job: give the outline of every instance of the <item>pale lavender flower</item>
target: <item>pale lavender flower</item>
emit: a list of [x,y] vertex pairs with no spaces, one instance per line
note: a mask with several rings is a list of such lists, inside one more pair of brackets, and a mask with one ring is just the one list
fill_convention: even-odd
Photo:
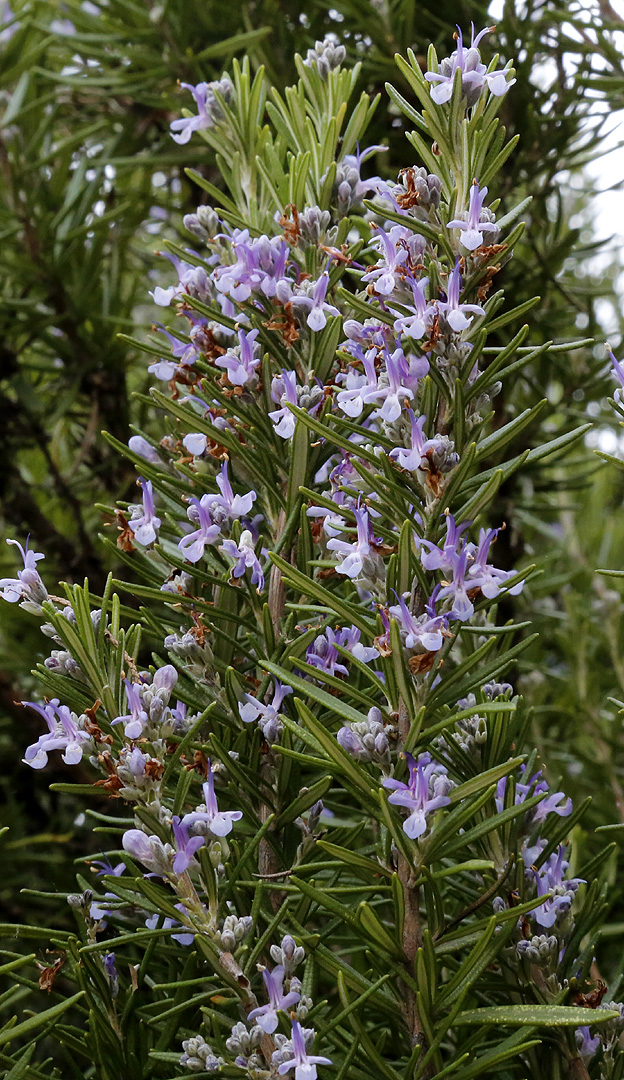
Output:
[[579,1055],[587,1062],[593,1057],[600,1045],[600,1040],[599,1036],[591,1037],[589,1026],[583,1026],[576,1029],[575,1034],[576,1042]]
[[488,187],[479,190],[478,182],[475,178],[471,187],[467,220],[455,219],[447,223],[447,228],[456,228],[461,230],[460,242],[468,251],[473,251],[484,243],[484,232],[498,232],[498,228],[491,220],[481,220],[484,200],[488,192]]
[[190,505],[187,511],[187,515],[192,522],[198,524],[198,528],[180,539],[178,547],[188,561],[195,564],[203,557],[206,546],[215,543],[221,532],[219,525],[213,524],[211,517],[205,505],[195,497],[188,498]]
[[43,553],[38,553],[29,549],[29,538],[27,538],[25,549],[18,541],[11,539],[6,540],[7,544],[18,547],[23,560],[24,569],[17,572],[17,578],[0,578],[0,594],[2,598],[10,603],[19,603],[26,610],[34,614],[42,614],[41,606],[48,598],[48,593],[36,568],[36,563],[45,557]]
[[267,414],[273,422],[274,430],[281,438],[290,439],[294,433],[296,422],[296,416],[287,408],[287,404],[298,405],[297,390],[297,377],[295,372],[282,369],[281,376],[275,376],[272,381],[271,390],[271,399],[282,407]]
[[152,482],[139,477],[137,481],[142,490],[142,506],[131,506],[128,524],[136,542],[143,546],[148,546],[154,543],[158,538],[158,534],[161,524],[161,519],[156,515],[154,500]]
[[279,293],[279,285],[284,285],[288,293],[292,284],[287,274],[289,247],[282,237],[269,237],[265,235],[255,238],[251,238],[248,230],[234,229],[231,238],[225,237],[229,241],[236,261],[231,264],[224,264],[216,267],[213,276],[217,291],[242,304],[255,293],[271,298]]
[[425,72],[425,80],[439,84],[431,88],[431,99],[438,105],[448,102],[452,95],[456,70],[462,71],[462,85],[463,93],[468,99],[469,104],[475,104],[485,84],[494,96],[503,96],[516,80],[507,81],[507,72],[504,68],[496,72],[487,73],[486,65],[482,63],[478,47],[483,36],[496,28],[488,26],[475,36],[473,23],[470,49],[464,49],[461,29],[457,27],[457,48],[450,57],[441,60],[439,72]]
[[583,879],[566,879],[564,876],[570,865],[565,859],[565,847],[561,844],[557,851],[550,856],[539,870],[528,870],[527,876],[532,877],[536,888],[536,896],[541,897],[550,894],[540,906],[530,911],[531,918],[541,927],[548,929],[566,917],[569,912],[579,885],[584,883]]
[[291,1044],[294,1058],[279,1063],[278,1068],[278,1075],[283,1076],[295,1068],[295,1080],[316,1080],[317,1076],[316,1064],[332,1065],[331,1059],[320,1056],[311,1056],[307,1052],[304,1034],[298,1022],[294,1019],[292,1023]]
[[423,462],[427,463],[427,455],[437,450],[440,445],[440,438],[424,439],[423,430],[427,418],[423,416],[416,418],[412,410],[408,410],[411,431],[410,438],[411,445],[407,448],[401,447],[396,447],[390,451],[389,457],[395,461],[400,467],[414,473],[423,466]]
[[189,433],[181,440],[186,451],[194,457],[200,457],[205,453],[207,446],[207,437],[200,433]]
[[361,633],[359,629],[355,627],[333,629],[329,626],[323,634],[319,635],[308,648],[306,654],[306,662],[320,670],[331,675],[337,673],[348,676],[348,670],[336,646],[346,649],[356,658],[364,663],[368,663],[380,656],[378,650],[373,647],[365,647],[360,641]]
[[306,511],[307,516],[323,518],[323,531],[327,537],[338,537],[347,527],[346,520],[337,512],[339,507],[344,506],[351,506],[352,500],[343,491],[332,492],[331,498],[336,505],[337,510],[333,512],[326,507],[318,506],[311,506]]
[[216,478],[216,482],[219,489],[219,494],[205,494],[201,497],[200,504],[209,514],[213,522],[222,527],[226,521],[239,520],[249,514],[257,497],[256,492],[252,490],[244,495],[234,495],[228,475],[228,463],[226,459],[222,465],[220,473]]
[[13,11],[9,0],[1,0],[0,7],[0,27],[3,27],[0,31],[0,44],[6,44],[19,29],[21,25]]
[[474,614],[474,605],[468,594],[468,589],[474,589],[479,588],[478,579],[473,582],[466,584],[466,575],[468,571],[468,556],[471,545],[464,544],[454,560],[452,568],[452,581],[441,588],[438,595],[440,600],[452,596],[453,606],[448,619],[455,619],[464,622]]
[[453,271],[448,276],[447,297],[445,301],[437,301],[437,307],[453,332],[460,333],[469,327],[475,315],[484,316],[485,312],[481,306],[473,304],[460,303],[462,280],[459,265],[459,258],[457,258]]
[[354,511],[357,529],[357,539],[351,543],[337,538],[330,539],[327,544],[328,549],[338,553],[340,561],[336,568],[338,572],[353,579],[361,574],[365,559],[371,555],[371,547],[375,540],[369,520],[369,515],[366,509],[356,509]]
[[[157,324],[155,329],[168,339],[171,349],[171,358],[162,359],[148,367],[148,372],[154,374],[162,381],[169,381],[178,369],[190,368],[200,357],[201,353],[197,343],[204,329],[203,325],[197,325],[192,328],[190,333],[191,341],[187,342],[181,340],[168,331],[163,325]],[[179,259],[177,265],[180,266]]]
[[[468,572],[469,578],[479,587],[486,598],[492,599],[497,597],[507,581],[515,576],[515,572],[502,570],[487,564],[489,550],[498,533],[498,529],[485,530],[480,529],[478,546],[473,555],[473,560]],[[517,595],[523,591],[524,582],[522,581],[509,588],[510,595]]]
[[[210,288],[208,276],[204,267],[187,263],[174,254],[164,252],[164,254],[174,265],[178,274],[178,283],[165,289],[158,286],[149,294],[158,306],[168,307],[173,300],[187,293],[204,302],[210,297]],[[185,356],[189,346],[175,338],[176,344],[175,348],[181,347],[181,356]],[[174,337],[163,328],[162,332],[168,337]]]
[[112,726],[123,722],[125,736],[133,741],[140,738],[149,721],[149,717],[144,707],[140,692],[140,685],[125,678],[124,683],[126,690],[127,703],[130,710],[128,714],[121,715],[111,721]]
[[208,760],[208,780],[202,785],[204,797],[204,805],[199,806],[193,811],[182,817],[181,826],[186,829],[193,827],[200,823],[215,837],[225,837],[231,832],[234,822],[240,820],[243,815],[241,811],[219,811],[214,786],[214,778],[210,762]]
[[326,315],[339,316],[340,312],[335,306],[326,302],[326,296],[330,281],[328,272],[324,271],[312,286],[306,285],[310,290],[308,294],[298,293],[292,296],[291,301],[294,307],[302,307],[307,310],[306,323],[310,329],[317,332],[323,329],[326,325],[327,320]]
[[409,771],[409,783],[405,784],[392,778],[383,779],[383,787],[393,790],[388,799],[389,803],[405,808],[410,812],[403,825],[406,835],[412,839],[420,837],[427,829],[427,815],[450,803],[448,795],[450,783],[446,775],[447,768],[432,760],[430,753],[422,753],[417,761],[407,752],[405,756]]
[[156,464],[160,464],[160,458],[154,447],[142,436],[138,435],[134,435],[128,441],[128,446],[130,450],[150,463]]
[[239,329],[238,334],[239,344],[238,349],[231,349],[215,361],[216,365],[226,370],[228,379],[231,384],[237,386],[244,386],[256,378],[256,369],[261,361],[261,357],[255,353],[255,342],[260,330],[256,329],[249,332]]
[[165,876],[171,873],[171,849],[169,845],[164,846],[159,837],[153,834],[149,835],[138,829],[129,829],[122,835],[122,847],[129,855],[141,863],[150,871],[157,876]]
[[415,392],[407,384],[410,380],[411,373],[402,349],[398,348],[391,353],[386,348],[384,356],[387,381],[383,386],[380,380],[376,394],[377,401],[382,400],[381,407],[375,415],[379,415],[380,419],[390,424],[398,420],[407,399],[412,400]]
[[243,702],[239,702],[238,708],[241,719],[244,723],[251,723],[257,721],[264,737],[268,743],[272,744],[277,741],[282,729],[282,725],[279,715],[284,698],[292,692],[292,688],[274,679],[274,689],[272,701],[268,704],[260,701],[251,695],[246,694]]
[[395,332],[416,340],[423,339],[435,316],[436,310],[434,305],[428,303],[425,294],[430,279],[426,277],[417,280],[411,277],[406,280],[412,291],[414,314],[397,318],[394,323]]
[[445,616],[437,615],[435,611],[435,600],[438,589],[436,588],[428,606],[426,613],[416,618],[409,610],[403,596],[397,598],[399,602],[397,606],[390,607],[389,612],[399,625],[405,647],[409,650],[420,648],[426,652],[436,652],[443,646],[443,633],[448,624]]
[[[569,816],[573,810],[572,800],[566,797],[563,791],[551,793],[530,811],[530,825],[541,824],[551,812],[563,817]],[[517,782],[515,786],[515,805],[519,805],[532,795],[545,794],[549,792],[549,787],[547,783],[542,777],[542,773],[540,769],[528,779],[526,783]],[[507,778],[505,777],[498,781],[495,801],[498,812],[502,812],[504,806]],[[520,772],[523,776],[527,767],[523,764],[520,768]]]
[[462,535],[470,526],[471,522],[467,521],[458,526],[452,514],[446,514],[446,537],[442,548],[438,547],[431,542],[424,539],[416,538],[416,545],[420,552],[422,566],[429,571],[438,569],[451,574],[457,557],[457,549],[462,540]]
[[278,965],[270,972],[265,968],[262,973],[269,1000],[268,1004],[253,1009],[248,1015],[249,1020],[256,1020],[266,1034],[272,1034],[278,1028],[278,1010],[286,1011],[300,1000],[300,994],[294,991],[284,994],[283,985],[285,970],[283,966]]
[[205,838],[201,836],[190,837],[187,829],[181,822],[180,816],[175,815],[172,819],[172,826],[174,837],[176,852],[173,863],[173,871],[177,874],[182,874],[186,872],[191,864],[193,857],[197,851],[205,842]]
[[405,234],[409,232],[402,226],[395,225],[387,232],[379,229],[374,242],[381,254],[381,258],[376,266],[363,275],[361,281],[374,284],[375,292],[382,296],[388,296],[394,291],[398,280],[405,276],[406,271],[405,264],[409,257],[409,251],[405,241]]
[[235,560],[235,564],[232,570],[232,578],[237,579],[242,577],[247,569],[251,570],[251,583],[257,587],[257,592],[260,593],[264,587],[264,575],[260,561],[255,551],[255,545],[253,536],[250,530],[242,530],[238,543],[232,539],[228,539],[219,547],[219,551]]
[[26,749],[23,761],[36,770],[44,768],[48,760],[48,754],[53,750],[63,750],[62,759],[68,765],[78,764],[82,760],[84,744],[90,742],[90,737],[84,730],[80,730],[69,708],[65,705],[61,705],[56,697],[44,705],[31,702],[23,702],[22,704],[38,712],[48,725],[48,732],[40,736],[37,741]]
[[340,390],[336,396],[336,402],[345,414],[353,418],[357,418],[363,410],[364,406],[376,400],[379,388],[377,372],[375,368],[376,348],[370,348],[365,354],[360,346],[356,345],[351,350],[353,354],[361,363],[364,370],[363,373],[354,367],[350,367],[346,373],[339,375],[337,380],[343,384],[344,389]]
[[215,89],[225,101],[229,101],[233,93],[233,84],[227,75],[221,80],[207,83],[201,82],[194,86],[187,83],[180,83],[181,88],[190,91],[195,101],[198,111],[197,115],[175,120],[170,124],[171,137],[180,145],[187,145],[193,133],[213,127],[222,116],[222,108],[215,95]]
[[[195,933],[191,931],[184,931],[180,933],[170,935],[171,939],[184,947],[188,947],[194,944]],[[158,913],[154,913],[145,920],[146,929],[156,929],[160,923],[161,917]],[[181,925],[178,921],[168,917],[165,917],[160,926],[161,929],[170,929]],[[173,905],[184,914],[186,914],[186,910],[182,904]]]

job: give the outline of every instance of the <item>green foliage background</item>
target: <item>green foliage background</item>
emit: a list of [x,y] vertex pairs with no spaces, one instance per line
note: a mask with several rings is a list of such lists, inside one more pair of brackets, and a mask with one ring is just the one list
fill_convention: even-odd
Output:
[[[145,360],[119,334],[142,335],[155,317],[148,290],[166,270],[153,254],[163,236],[187,238],[180,221],[203,196],[183,174],[188,165],[217,182],[211,151],[199,138],[180,148],[169,138],[169,123],[189,101],[176,82],[217,79],[233,57],[248,53],[254,70],[263,62],[278,88],[293,80],[293,57],[332,30],[363,63],[361,88],[375,94],[389,78],[404,91],[392,56],[411,47],[421,55],[432,40],[443,56],[451,50],[454,24],[486,26],[489,5],[475,0],[333,0],[329,2],[188,0],[91,2],[14,2],[15,33],[8,18],[0,38],[0,234],[2,238],[0,331],[0,515],[2,536],[26,537],[48,557],[47,579],[88,580],[99,592],[112,561],[97,538],[103,521],[94,504],[132,497],[134,474],[100,436],[103,428],[122,441],[151,422],[131,392],[146,390]],[[588,419],[600,427],[615,423],[604,401],[610,390],[597,302],[614,297],[615,266],[604,252],[596,272],[592,190],[572,191],[566,180],[599,154],[605,118],[624,93],[620,21],[607,2],[509,1],[495,35],[504,58],[517,57],[518,84],[504,102],[503,119],[508,132],[522,137],[507,165],[501,192],[533,196],[527,231],[504,275],[509,306],[542,296],[530,312],[528,345],[586,335],[585,346],[526,368],[516,412],[546,397],[543,440]],[[542,637],[522,659],[513,679],[535,704],[532,733],[554,784],[558,779],[577,803],[592,795],[587,829],[624,819],[624,760],[619,699],[624,699],[620,585],[595,573],[596,567],[623,567],[622,473],[581,445],[563,466],[530,472],[501,489],[496,512],[502,522],[514,506],[514,527],[501,536],[505,566],[538,561],[544,573],[522,596]],[[0,891],[1,921],[51,921],[50,901],[18,890],[66,891],[73,886],[73,859],[82,853],[80,806],[69,796],[51,795],[52,766],[44,779],[16,764],[29,737],[23,712],[12,703],[34,691],[30,671],[46,646],[28,616],[3,604],[0,610],[0,751],[3,824],[11,824]],[[367,136],[389,147],[370,167],[388,176],[407,164],[403,121],[385,94]],[[610,934],[620,933],[624,918],[622,874],[614,859]],[[513,453],[537,442],[533,429],[520,435]],[[0,574],[13,574],[9,548],[0,552]],[[608,935],[598,964],[607,963]],[[604,186],[619,181],[605,170]],[[586,226],[570,228],[572,214]]]

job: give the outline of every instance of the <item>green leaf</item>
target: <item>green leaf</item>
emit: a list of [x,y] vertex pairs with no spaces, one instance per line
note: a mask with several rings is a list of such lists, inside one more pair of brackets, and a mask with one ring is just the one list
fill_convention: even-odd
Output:
[[460,1013],[455,1021],[459,1025],[473,1025],[502,1024],[514,1026],[555,1027],[567,1026],[574,1027],[585,1025],[589,1022],[593,1025],[606,1023],[619,1017],[618,1011],[608,1009],[592,1010],[590,1014],[586,1008],[571,1006],[543,1005],[508,1005],[487,1007]]
[[62,1014],[72,1007],[85,996],[85,991],[81,991],[50,1008],[38,1013],[19,1024],[3,1028],[0,1032],[0,1047],[5,1045],[14,1039],[29,1037],[39,1028],[57,1020]]

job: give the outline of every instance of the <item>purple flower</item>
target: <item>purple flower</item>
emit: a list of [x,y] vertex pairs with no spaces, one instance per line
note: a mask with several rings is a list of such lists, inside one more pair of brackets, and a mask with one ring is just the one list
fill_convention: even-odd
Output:
[[357,345],[352,348],[353,355],[362,363],[364,373],[351,366],[346,373],[338,377],[345,387],[336,395],[336,401],[340,408],[350,417],[357,418],[361,413],[365,405],[376,399],[379,387],[375,364],[377,349],[371,348],[365,354],[361,346]]
[[411,435],[411,444],[409,448],[397,447],[390,451],[389,457],[395,461],[401,468],[414,472],[421,468],[429,453],[434,452],[440,446],[440,440],[435,438],[426,440],[423,437],[423,429],[427,419],[424,415],[416,418],[412,410],[408,410],[408,415],[410,419]]
[[427,652],[437,652],[443,645],[443,632],[448,626],[446,617],[435,613],[435,592],[427,609],[427,613],[416,619],[410,612],[403,596],[398,597],[399,604],[389,608],[389,613],[398,621],[405,647],[409,650],[420,648]]
[[149,721],[149,717],[144,707],[140,692],[140,685],[125,678],[124,683],[126,690],[127,703],[130,710],[128,714],[121,715],[111,721],[112,726],[123,722],[125,736],[132,740],[139,739]]
[[[171,334],[162,324],[157,324],[156,329],[168,339],[171,349],[171,355],[177,362],[170,358],[160,360],[148,367],[148,371],[164,382],[172,379],[177,371],[184,368],[190,368],[200,357],[200,351],[195,341],[203,332],[203,326],[199,325],[193,326],[190,332],[191,342],[186,342]],[[194,268],[177,260],[177,266],[181,277],[185,276],[185,280],[189,283],[196,280],[190,273]],[[187,268],[185,272],[180,273],[181,265]]]
[[216,478],[216,482],[219,489],[219,494],[206,494],[202,496],[200,501],[202,508],[208,511],[212,521],[221,527],[227,519],[238,520],[248,515],[251,511],[257,496],[253,490],[244,495],[234,495],[228,476],[228,464],[227,460],[223,462],[220,474]]
[[19,603],[28,611],[35,614],[41,614],[41,606],[48,598],[48,593],[36,568],[36,563],[45,557],[43,553],[37,553],[29,549],[29,542],[27,538],[25,549],[18,541],[11,539],[6,539],[7,544],[18,547],[24,563],[24,569],[17,572],[17,578],[6,578],[0,579],[0,596],[10,603]]
[[536,895],[540,897],[551,894],[541,905],[531,911],[531,917],[541,927],[548,929],[568,914],[579,885],[584,883],[583,879],[565,879],[564,876],[570,864],[564,859],[565,849],[564,845],[560,845],[557,852],[553,853],[539,870],[528,870],[527,875],[533,878],[536,889]]
[[575,1034],[578,1053],[585,1061],[589,1061],[594,1055],[600,1045],[600,1038],[596,1036],[592,1038],[590,1034],[590,1026],[583,1026],[576,1029]]
[[[454,269],[448,276],[447,301],[437,301],[438,310],[444,315],[445,319],[452,331],[460,333],[469,327],[474,315],[484,316],[486,311],[479,305],[460,303],[460,297],[462,281],[459,265],[459,258],[457,258]],[[470,317],[466,316],[466,312],[470,313]]]
[[[195,933],[186,931],[181,933],[171,935],[171,940],[176,942],[184,947],[189,947],[194,943]],[[149,929],[157,929],[161,917],[155,912],[145,920],[145,926]],[[169,929],[182,924],[171,918],[167,917],[162,922],[161,929]],[[186,910],[182,904],[173,905],[184,914],[186,914]]]
[[486,84],[493,96],[502,96],[516,80],[507,81],[507,73],[505,69],[495,72],[488,73],[486,65],[482,63],[478,47],[482,37],[496,28],[488,26],[475,37],[473,23],[470,49],[464,49],[461,30],[457,27],[457,48],[450,57],[441,60],[439,72],[425,72],[425,80],[439,84],[431,88],[431,98],[438,105],[448,102],[452,96],[455,74],[458,69],[462,72],[462,87],[464,95],[468,97],[469,104],[474,104]]
[[[149,294],[158,306],[168,307],[174,299],[185,293],[189,294],[204,302],[210,298],[210,290],[208,276],[204,267],[187,263],[174,254],[168,253],[163,253],[174,265],[178,274],[178,283],[165,289],[158,286]],[[176,343],[173,347],[173,355],[180,355],[181,361],[187,365],[193,362],[188,353],[189,346],[175,338],[162,327],[162,332],[172,341]],[[165,374],[160,374],[158,378],[165,378]]]
[[188,561],[195,564],[203,557],[206,546],[215,542],[220,535],[221,531],[219,525],[213,524],[211,517],[205,505],[195,497],[188,498],[190,505],[187,511],[187,515],[192,522],[198,524],[198,528],[180,539],[178,546]]
[[368,510],[355,508],[354,512],[357,528],[357,539],[351,543],[347,541],[335,538],[330,539],[327,544],[328,549],[338,553],[340,561],[336,568],[337,572],[353,579],[361,574],[364,562],[371,554],[371,545],[375,540],[369,520]]
[[138,506],[130,507],[131,516],[128,522],[129,528],[133,533],[135,541],[142,546],[149,546],[158,539],[158,531],[161,525],[161,520],[156,514],[153,493],[152,482],[139,477],[138,482],[142,489],[142,507]]
[[300,999],[300,994],[294,991],[284,995],[283,986],[285,971],[283,965],[277,965],[271,973],[265,968],[262,973],[269,1000],[268,1004],[259,1007],[251,1011],[248,1015],[248,1020],[256,1020],[262,1029],[268,1034],[274,1033],[278,1025],[278,1010],[286,1010],[297,1003]]
[[378,416],[387,423],[392,423],[398,420],[406,399],[413,399],[414,393],[410,387],[405,385],[411,375],[403,351],[400,347],[391,354],[386,348],[384,357],[387,377],[387,385],[380,385],[376,395],[378,400],[382,398],[383,402]]
[[[453,600],[453,606],[448,619],[457,619],[463,622],[470,618],[474,612],[474,606],[468,594],[465,578],[468,568],[467,564],[469,548],[465,543],[453,561],[452,572],[452,581],[440,589],[438,596],[440,600],[450,596]],[[478,584],[474,582],[471,587],[477,588]]]
[[[492,542],[496,539],[499,529],[486,530],[481,528],[479,535],[479,543],[469,570],[469,578],[474,582],[474,586],[478,586],[486,598],[491,599],[496,598],[507,581],[515,576],[515,572],[498,569],[487,564],[487,560]],[[523,591],[524,582],[520,581],[509,590],[510,595],[517,595]]]
[[236,262],[215,267],[213,276],[216,288],[220,294],[225,294],[238,303],[243,303],[254,293],[270,298],[278,294],[280,286],[284,286],[288,299],[292,283],[290,279],[286,277],[289,246],[281,237],[269,237],[265,235],[252,239],[248,230],[233,230],[232,238],[224,237],[229,241]]
[[[478,547],[468,542],[461,535],[469,526],[469,521],[457,526],[452,515],[448,514],[446,523],[447,535],[442,549],[423,539],[415,539],[420,550],[422,566],[428,570],[442,570],[450,581],[445,581],[438,594],[438,599],[453,598],[453,607],[449,617],[465,621],[474,613],[474,607],[468,592],[481,592],[488,600],[497,597],[507,581],[514,577],[514,572],[501,570],[486,563],[490,547],[499,530],[480,530]],[[522,591],[523,582],[519,582],[509,590],[514,596]]]
[[405,832],[412,840],[420,837],[427,829],[427,815],[450,803],[448,793],[450,786],[445,767],[432,760],[429,753],[422,753],[416,762],[411,754],[405,753],[409,771],[409,783],[405,784],[392,778],[383,779],[383,787],[393,790],[387,802],[408,809],[409,815],[402,826]]
[[173,863],[173,871],[177,874],[182,874],[186,872],[191,864],[193,857],[197,851],[205,843],[205,838],[201,836],[190,837],[187,829],[181,822],[179,816],[173,816],[172,821],[172,827],[175,841],[176,853]]
[[408,283],[412,291],[413,299],[414,314],[398,318],[394,323],[395,332],[417,340],[424,337],[435,316],[435,307],[427,302],[425,295],[426,289],[430,279],[426,277],[417,280],[410,276]]
[[255,546],[253,536],[250,530],[243,530],[237,543],[232,539],[225,540],[223,544],[219,546],[219,551],[235,560],[235,565],[232,570],[232,578],[237,579],[242,577],[247,569],[251,570],[251,583],[257,586],[257,592],[261,593],[264,587],[264,575],[261,564],[255,552]]
[[484,200],[489,188],[485,187],[479,190],[478,182],[475,178],[471,187],[467,220],[455,219],[447,223],[447,228],[456,228],[461,230],[461,243],[467,250],[472,251],[481,246],[484,242],[483,232],[498,232],[498,227],[490,220],[481,221]]
[[100,860],[91,860],[90,865],[101,868],[97,872],[96,876],[100,877],[101,876],[109,875],[117,877],[122,875],[125,869],[125,864],[123,861],[113,866],[107,858]]
[[[531,825],[542,823],[550,813],[554,813],[565,818],[573,812],[572,800],[566,797],[564,792],[559,791],[551,794],[530,811],[530,821]],[[515,805],[520,805],[531,795],[545,794],[549,792],[548,784],[542,777],[542,773],[539,769],[526,783],[517,782],[515,786]],[[498,783],[495,802],[499,814],[503,810],[506,790],[507,778],[503,777]],[[522,765],[519,770],[521,774],[525,774],[526,766]]]
[[348,675],[348,669],[342,661],[336,646],[348,650],[355,658],[367,663],[377,658],[380,654],[376,648],[363,646],[360,642],[361,632],[356,627],[340,628],[335,631],[329,626],[323,634],[318,636],[308,648],[306,655],[307,663],[326,673],[333,675],[337,672],[343,675]]
[[362,282],[374,282],[374,288],[376,293],[382,296],[389,296],[394,290],[398,280],[405,275],[405,264],[409,257],[409,250],[405,243],[405,234],[409,232],[403,226],[395,225],[387,232],[383,230],[378,230],[375,242],[381,254],[381,258],[377,265],[362,276]]
[[294,433],[296,422],[296,416],[287,408],[287,402],[296,406],[298,402],[297,393],[297,377],[295,372],[282,369],[281,375],[273,378],[271,388],[271,399],[280,405],[280,409],[269,412],[269,416],[273,422],[275,432],[282,438],[290,439]]
[[239,329],[238,333],[239,345],[238,349],[231,349],[216,360],[216,366],[223,368],[227,371],[227,378],[232,385],[243,386],[252,381],[256,376],[256,369],[261,361],[261,357],[255,354],[255,342],[260,330],[256,329],[249,332]]
[[157,876],[165,876],[171,873],[171,847],[163,844],[155,834],[148,835],[139,829],[130,829],[123,834],[122,841],[123,849],[132,857],[143,864],[146,868]]
[[150,463],[156,464],[160,464],[160,458],[157,452],[151,444],[142,436],[138,435],[134,435],[128,441],[128,446],[130,450]]
[[308,311],[306,322],[309,328],[314,331],[320,331],[327,325],[326,313],[338,317],[340,313],[336,307],[326,302],[326,296],[330,281],[328,272],[324,271],[316,282],[310,288],[311,290],[308,295],[299,293],[292,296],[291,303],[296,307],[302,307]]
[[75,720],[68,707],[60,704],[58,699],[53,699],[45,705],[29,702],[23,702],[24,705],[38,712],[44,719],[48,727],[48,732],[40,736],[36,743],[30,745],[25,751],[24,762],[37,770],[43,768],[47,764],[49,752],[53,750],[63,750],[62,759],[68,765],[78,764],[82,759],[84,743],[90,742],[90,736],[84,731],[79,729]]
[[317,1076],[316,1064],[332,1065],[331,1060],[321,1056],[308,1056],[303,1032],[298,1022],[294,1019],[292,1023],[291,1042],[294,1058],[281,1062],[278,1066],[278,1075],[283,1076],[295,1068],[295,1080],[316,1080]]
[[182,440],[184,448],[194,457],[200,457],[205,453],[208,441],[206,436],[200,433],[189,433]]
[[197,806],[196,810],[185,815],[180,823],[183,828],[187,829],[201,823],[215,837],[225,837],[231,832],[234,822],[240,820],[243,815],[241,811],[219,811],[214,788],[214,778],[210,763],[208,760],[208,777],[207,782],[203,784],[204,805]]
[[446,536],[442,550],[431,542],[424,539],[416,538],[416,543],[421,555],[421,563],[426,570],[441,570],[447,573],[452,573],[457,556],[457,548],[461,541],[461,536],[470,526],[471,522],[467,521],[458,526],[452,514],[446,514]]
[[239,703],[238,707],[241,720],[245,723],[251,723],[257,721],[264,737],[271,744],[276,742],[282,729],[282,725],[279,716],[282,703],[285,697],[292,692],[292,688],[274,679],[274,691],[271,703],[267,704],[248,694],[245,695],[244,703]]
[[180,145],[188,143],[191,137],[195,132],[211,128],[222,116],[222,110],[215,94],[215,89],[226,102],[231,98],[233,91],[233,85],[229,77],[225,76],[222,80],[208,83],[202,82],[194,86],[187,83],[180,83],[181,88],[190,91],[195,101],[198,111],[197,115],[186,118],[179,118],[170,124],[171,137]]
[[117,996],[119,987],[118,974],[115,962],[115,954],[111,952],[112,953],[106,953],[103,959],[103,965],[110,986],[111,994],[113,998]]

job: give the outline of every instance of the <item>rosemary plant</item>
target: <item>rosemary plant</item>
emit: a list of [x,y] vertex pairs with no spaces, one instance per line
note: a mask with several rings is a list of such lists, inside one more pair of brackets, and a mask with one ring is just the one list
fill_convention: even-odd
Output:
[[[379,99],[353,98],[359,72],[332,38],[295,60],[299,81],[281,94],[245,61],[213,83],[187,84],[190,108],[171,127],[178,145],[202,137],[215,152],[223,186],[188,171],[209,199],[185,219],[189,245],[165,244],[172,267],[151,292],[165,322],[135,347],[149,354],[155,386],[144,402],[159,413],[162,438],[137,430],[127,445],[108,434],[107,441],[138,468],[138,501],[106,508],[119,528],[114,550],[128,568],[128,581],[109,580],[102,596],[76,584],[51,597],[39,572],[41,554],[19,545],[25,568],[0,583],[3,597],[40,617],[54,648],[39,672],[46,701],[30,704],[47,728],[23,757],[36,770],[57,752],[83,782],[53,785],[93,801],[86,812],[98,836],[68,902],[77,917],[76,934],[28,925],[2,927],[4,933],[46,944],[51,954],[40,975],[54,1005],[0,1031],[0,1060],[10,1076],[173,1077],[194,1072],[260,1078],[404,1080],[623,1076],[624,1009],[597,978],[593,951],[608,902],[603,869],[612,845],[581,866],[569,837],[586,807],[551,789],[530,738],[530,705],[514,692],[514,662],[534,639],[518,611],[535,566],[497,566],[497,536],[514,521],[490,520],[496,494],[512,476],[564,457],[586,430],[584,425],[510,457],[507,450],[548,404],[514,409],[514,385],[527,365],[587,343],[524,345],[530,329],[519,322],[535,301],[509,306],[500,283],[523,230],[527,199],[500,215],[497,180],[518,139],[508,140],[497,113],[516,82],[511,64],[483,64],[478,47],[489,27],[440,61],[432,47],[424,70],[413,52],[396,60],[412,94],[387,93],[412,126],[397,179],[380,179],[383,146],[366,146],[366,131]],[[62,1075],[33,1054],[38,1034],[55,1038],[66,1056]],[[34,957],[11,953],[6,960],[22,995]],[[508,325],[516,332],[504,347],[496,335]],[[504,384],[504,416],[495,406]]]

